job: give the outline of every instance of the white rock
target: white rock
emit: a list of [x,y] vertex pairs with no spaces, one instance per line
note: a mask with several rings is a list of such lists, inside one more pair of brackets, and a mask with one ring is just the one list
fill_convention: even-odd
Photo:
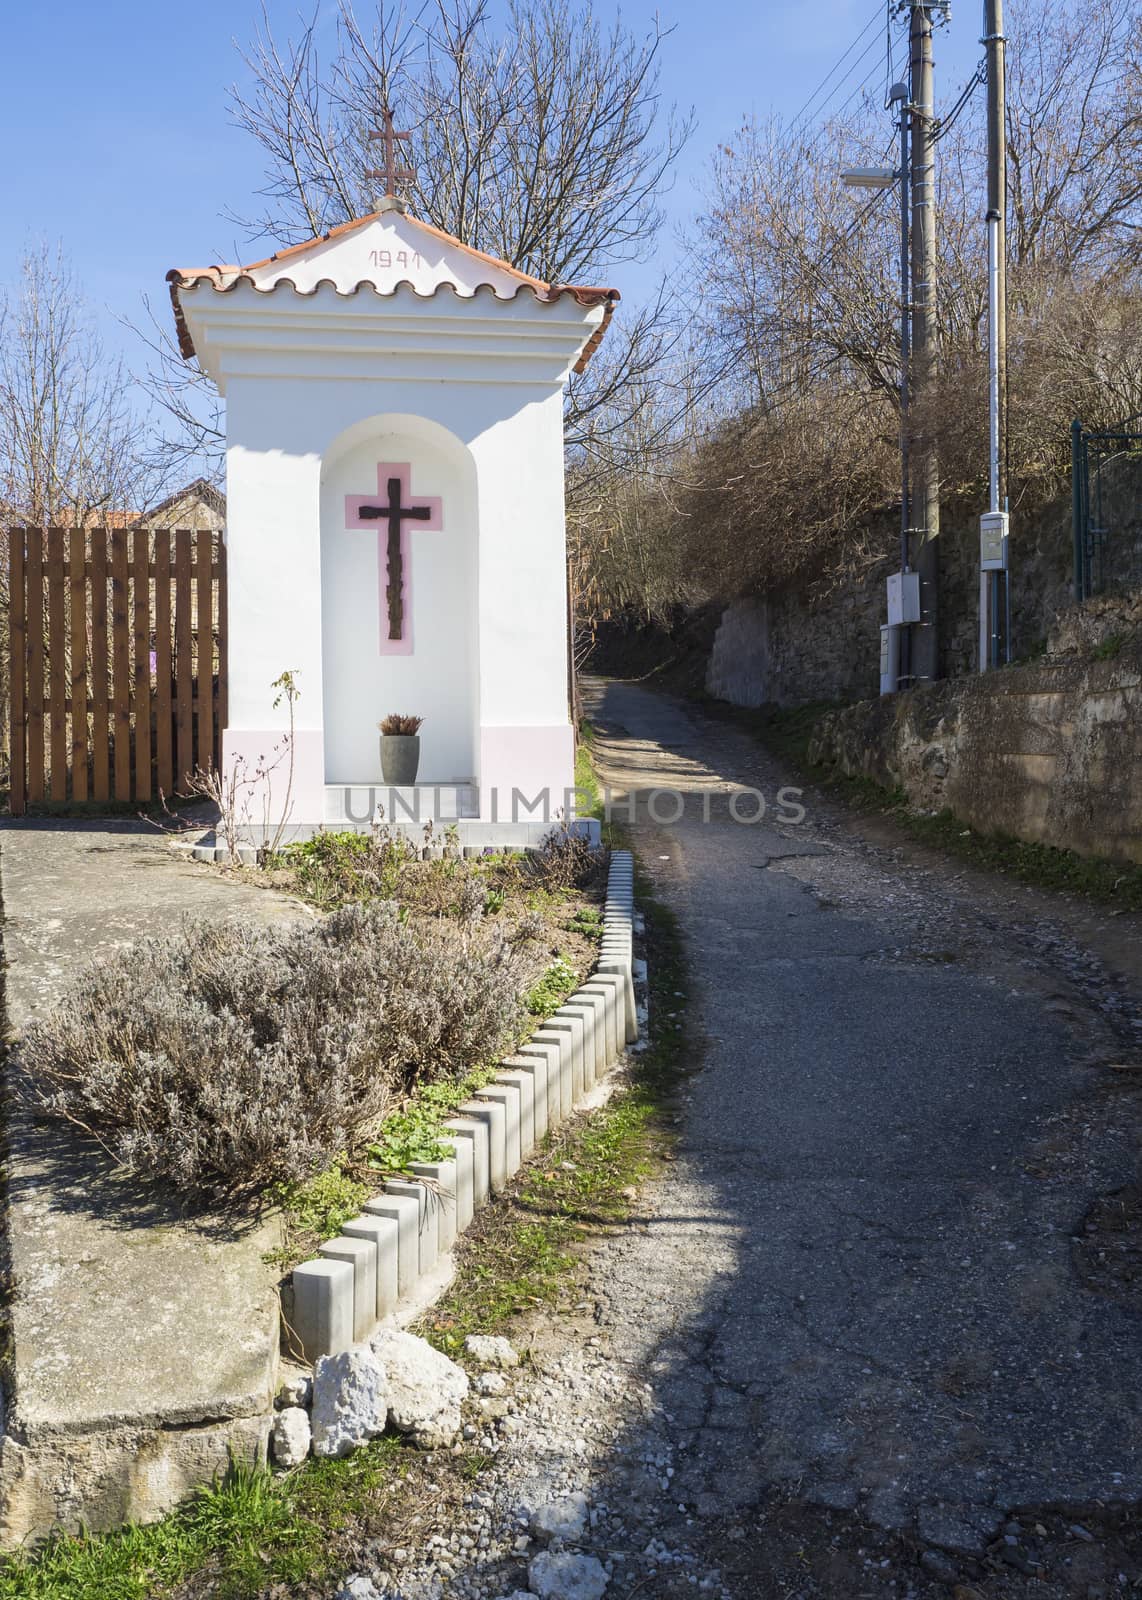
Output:
[[339,1354],[319,1358],[314,1369],[312,1418],[313,1450],[317,1456],[341,1457],[384,1432],[388,1410],[388,1381],[384,1366],[369,1346],[359,1345]]
[[477,1335],[469,1335],[465,1340],[464,1348],[466,1353],[485,1367],[514,1368],[519,1364],[518,1354],[507,1339],[501,1336]]
[[382,1595],[370,1578],[362,1575],[356,1575],[347,1579],[337,1593],[335,1600],[382,1600]]
[[589,1508],[586,1496],[580,1493],[575,1493],[563,1499],[546,1503],[533,1512],[530,1521],[531,1531],[538,1537],[573,1543],[581,1539],[588,1525]]
[[537,1600],[537,1597],[529,1591],[515,1590],[512,1594],[501,1597],[501,1600]]
[[272,1449],[275,1462],[283,1468],[293,1468],[305,1461],[309,1454],[311,1442],[311,1426],[308,1412],[300,1406],[288,1406],[275,1415],[272,1431]]
[[461,1428],[461,1404],[468,1394],[469,1382],[463,1370],[425,1341],[401,1330],[383,1327],[372,1339],[370,1347],[387,1372],[389,1416],[392,1423],[422,1448],[443,1448],[453,1443]]
[[478,1394],[485,1395],[497,1395],[503,1393],[507,1386],[507,1381],[501,1372],[491,1371],[478,1374],[474,1380],[473,1386]]
[[608,1576],[601,1563],[594,1557],[565,1553],[554,1554],[545,1550],[529,1562],[528,1577],[530,1586],[539,1600],[601,1600],[608,1583]]
[[296,1369],[287,1370],[279,1389],[278,1397],[283,1407],[301,1407],[309,1405],[312,1394],[312,1382],[309,1375]]

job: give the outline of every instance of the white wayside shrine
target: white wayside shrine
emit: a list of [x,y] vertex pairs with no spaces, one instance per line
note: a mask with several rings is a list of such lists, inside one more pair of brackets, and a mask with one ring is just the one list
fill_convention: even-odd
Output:
[[[574,740],[569,714],[562,392],[571,369],[581,370],[605,331],[617,291],[543,284],[413,218],[391,197],[378,212],[249,266],[176,269],[168,275],[183,356],[196,359],[225,397],[227,442],[228,720],[223,739],[223,776],[244,759],[248,773],[282,747],[289,709],[271,685],[286,670],[298,675],[289,832],[303,836],[318,826],[366,826],[377,811],[401,824],[458,818],[461,843],[533,843],[559,815],[573,811]],[[417,789],[392,792],[382,784],[378,724],[389,712],[423,716]],[[281,815],[288,762],[278,762],[249,811],[257,822]]]

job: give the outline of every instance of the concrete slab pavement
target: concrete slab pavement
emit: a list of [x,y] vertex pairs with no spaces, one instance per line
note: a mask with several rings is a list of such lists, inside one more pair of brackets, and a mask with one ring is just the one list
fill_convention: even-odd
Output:
[[[154,1517],[225,1464],[231,1446],[244,1455],[264,1449],[278,1361],[277,1273],[262,1258],[281,1241],[274,1219],[238,1228],[228,1217],[196,1215],[116,1176],[95,1146],[17,1111],[8,1124],[7,1234],[14,1288],[9,1309],[12,1349],[6,1435],[0,1448],[0,1543],[37,1535],[54,1523],[74,1529],[81,1513],[93,1528]],[[81,965],[145,934],[172,930],[185,917],[245,916],[268,921],[293,920],[307,913],[282,895],[257,892],[173,854],[163,836],[140,822],[52,820],[0,824],[7,1026],[14,1035],[60,1000]]]

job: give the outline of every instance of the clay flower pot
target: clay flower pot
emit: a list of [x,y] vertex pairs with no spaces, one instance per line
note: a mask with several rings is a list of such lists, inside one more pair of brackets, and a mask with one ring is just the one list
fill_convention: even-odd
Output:
[[380,741],[380,750],[383,781],[389,787],[410,787],[415,784],[418,770],[420,742],[419,735],[396,735],[382,734]]

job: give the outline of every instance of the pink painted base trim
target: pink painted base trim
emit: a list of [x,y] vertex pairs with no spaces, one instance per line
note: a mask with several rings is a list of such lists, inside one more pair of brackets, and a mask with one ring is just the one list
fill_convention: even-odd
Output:
[[542,791],[547,795],[550,820],[554,820],[558,811],[566,808],[566,801],[574,786],[574,734],[570,724],[541,726],[483,726],[480,731],[479,781],[481,820],[492,820],[493,795],[497,821],[511,817],[513,790],[520,790],[530,800]]
[[[290,789],[290,825],[319,823],[324,815],[324,738],[322,729],[295,730],[293,750],[293,774]],[[237,760],[244,760],[247,774],[252,774],[256,767],[273,761],[275,748],[281,744],[285,733],[283,729],[261,730],[227,728],[223,735],[223,774],[229,777]],[[250,824],[260,829],[267,814],[271,828],[275,826],[285,806],[289,774],[287,758],[277,765],[264,784],[251,791],[247,810]]]
[[[411,488],[411,463],[381,463],[377,465],[378,487],[376,495],[345,495],[346,529],[362,529],[376,533],[378,538],[379,610],[379,647],[381,655],[409,655],[413,654],[411,530],[443,531],[442,497],[419,496],[414,501]],[[361,506],[387,500],[387,481],[397,477],[401,483],[400,504],[427,506],[430,512],[429,518],[414,522],[402,519],[400,534],[402,566],[402,638],[394,641],[388,637],[388,616],[387,525],[383,518],[379,526],[376,520],[361,518]]]

